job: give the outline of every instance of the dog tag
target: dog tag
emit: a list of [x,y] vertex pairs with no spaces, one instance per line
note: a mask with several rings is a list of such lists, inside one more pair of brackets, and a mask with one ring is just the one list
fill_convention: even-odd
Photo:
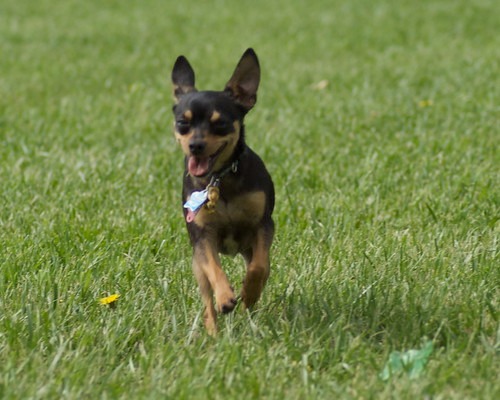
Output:
[[206,189],[202,191],[196,191],[192,193],[190,199],[184,204],[184,208],[188,208],[191,212],[195,212],[207,201],[208,197],[208,190]]

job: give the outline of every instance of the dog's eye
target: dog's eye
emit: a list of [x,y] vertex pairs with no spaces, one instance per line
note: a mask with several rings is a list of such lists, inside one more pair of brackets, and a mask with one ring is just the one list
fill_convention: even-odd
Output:
[[212,129],[215,134],[222,135],[228,133],[229,127],[227,121],[222,120],[218,120],[212,123]]
[[182,135],[186,134],[189,132],[190,128],[190,123],[186,120],[178,120],[176,123],[176,130]]

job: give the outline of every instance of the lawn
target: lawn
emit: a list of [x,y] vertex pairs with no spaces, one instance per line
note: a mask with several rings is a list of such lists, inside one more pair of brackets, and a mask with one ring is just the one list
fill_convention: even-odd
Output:
[[[500,105],[500,7],[495,0],[351,1],[215,1],[211,2],[2,0],[0,11],[0,393],[1,399],[387,399],[494,399],[500,397],[499,327],[500,241]],[[220,334],[213,340],[202,327],[201,304],[191,268],[191,251],[181,211],[182,156],[172,133],[170,70],[178,54],[186,55],[195,69],[199,89],[222,89],[243,51],[252,46],[260,57],[262,76],[257,105],[246,118],[247,143],[261,155],[273,177],[277,195],[271,279],[258,306],[251,315],[238,307],[233,314],[219,318]],[[239,291],[244,271],[242,259],[223,258],[226,272]],[[432,349],[424,358],[384,372],[394,357],[422,354],[424,348]],[[99,304],[100,298],[120,293],[115,308]]]

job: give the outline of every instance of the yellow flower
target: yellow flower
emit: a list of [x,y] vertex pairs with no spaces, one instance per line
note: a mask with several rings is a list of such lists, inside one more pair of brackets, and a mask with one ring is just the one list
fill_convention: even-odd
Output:
[[418,106],[422,108],[429,107],[431,107],[433,105],[433,101],[431,100],[421,100],[418,102]]
[[120,296],[119,294],[115,294],[99,299],[100,304],[105,305],[114,305],[114,304]]

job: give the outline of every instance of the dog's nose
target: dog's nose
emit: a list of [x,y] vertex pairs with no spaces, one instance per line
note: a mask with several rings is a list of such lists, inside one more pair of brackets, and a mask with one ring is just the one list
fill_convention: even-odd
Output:
[[189,147],[190,151],[193,155],[197,155],[201,154],[204,150],[206,146],[206,143],[202,140],[193,140],[189,143]]

